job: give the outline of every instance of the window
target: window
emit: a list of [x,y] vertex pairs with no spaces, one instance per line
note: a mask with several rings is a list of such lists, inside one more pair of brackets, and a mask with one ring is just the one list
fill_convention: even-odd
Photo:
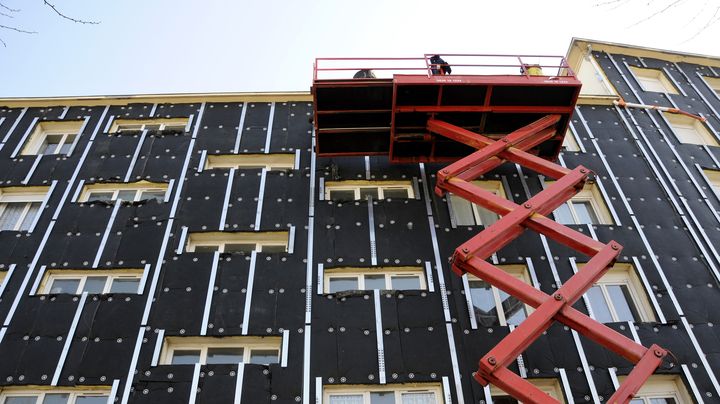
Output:
[[718,198],[720,198],[720,171],[714,170],[702,170],[707,179],[713,191]]
[[30,229],[40,213],[40,207],[47,194],[49,187],[7,187],[5,188],[0,188],[0,231],[26,231]]
[[276,170],[286,170],[293,169],[295,165],[295,154],[283,153],[274,153],[272,154],[235,154],[213,155],[208,155],[205,165],[206,169],[232,168],[243,169],[260,169],[264,168],[269,171]]
[[[663,375],[652,375],[643,385],[635,396],[630,402],[630,404],[678,404],[691,403],[695,402],[690,396],[682,380],[679,376]],[[627,377],[619,377],[621,382]]]
[[562,145],[562,150],[569,152],[580,152],[581,150],[577,141],[575,137],[570,128],[568,128],[565,134]]
[[443,404],[444,402],[440,386],[429,384],[404,384],[402,385],[380,385],[364,386],[360,385],[346,386],[324,386],[323,391],[323,402],[330,404]]
[[277,232],[206,232],[190,233],[188,238],[186,250],[189,252],[213,252],[218,251],[222,253],[249,253],[253,251],[268,253],[286,252],[288,245],[288,237],[289,235],[287,231],[279,231]]
[[658,92],[663,93],[678,94],[677,90],[673,84],[666,76],[662,70],[658,69],[643,68],[634,66],[630,66],[630,69],[643,90],[649,92]]
[[414,192],[410,181],[341,181],[337,182],[325,182],[325,199],[330,200],[365,200],[369,195],[374,199],[381,199],[396,198],[403,199],[414,198]]
[[281,337],[224,337],[220,338],[208,337],[166,337],[164,343],[161,364],[169,365],[202,364],[235,364],[239,363],[260,364],[266,365],[279,363],[281,342]]
[[678,140],[682,143],[714,146],[718,146],[717,141],[704,124],[698,120],[684,115],[667,113],[668,114],[663,114],[666,118]]
[[[499,218],[497,214],[477,205],[458,196],[448,193],[449,203],[452,209],[452,214],[455,220],[456,225],[461,226],[469,226],[478,225],[489,226],[496,222]],[[504,198],[506,197],[501,181],[487,180],[483,181],[472,181],[473,184]]]
[[[496,326],[519,325],[527,316],[531,309],[518,299],[497,288],[489,283],[468,273],[468,284],[475,317],[479,325],[486,327]],[[527,269],[524,265],[500,265],[498,267],[526,283],[531,284],[530,279]]]
[[116,133],[128,131],[144,131],[142,130],[155,131],[169,130],[178,131],[184,131],[188,123],[188,118],[159,118],[155,119],[141,119],[137,120],[133,119],[119,119],[114,121],[110,131],[112,133]]
[[168,187],[168,183],[154,183],[146,181],[131,183],[97,183],[84,186],[78,202],[111,201],[120,199],[126,202],[136,202],[149,199],[164,200]]
[[[603,197],[595,183],[587,182],[583,189],[553,212],[554,217],[557,222],[564,224],[612,224],[613,221]],[[554,182],[546,181],[544,186],[548,187]]]
[[426,289],[425,275],[421,267],[374,267],[372,268],[342,268],[326,269],[324,272],[324,290],[328,293],[357,290],[422,290]]
[[21,152],[22,155],[37,155],[41,154],[45,155],[54,154],[68,154],[80,131],[83,121],[56,121],[54,122],[42,122],[38,124],[26,142]]
[[[616,263],[586,293],[589,302],[595,319],[604,323],[626,321],[655,321],[653,311],[646,295],[643,290],[642,284],[634,268],[631,264]],[[584,264],[577,264],[580,271]]]
[[141,279],[143,270],[118,270],[106,271],[66,270],[62,270],[50,270],[46,271],[39,289],[44,294],[81,294],[85,292],[92,294],[119,293],[138,293],[138,289]]
[[580,95],[583,96],[612,96],[617,94],[597,63],[591,55],[587,55],[581,59],[580,67],[577,69],[576,74],[578,78],[582,83],[581,91]]
[[[548,395],[562,403],[566,402],[560,385],[556,379],[526,379]],[[519,402],[503,391],[492,384],[490,389],[492,398],[493,404],[518,404]]]
[[109,397],[109,392],[105,389],[98,388],[94,389],[88,389],[56,388],[48,389],[44,386],[35,390],[30,390],[26,387],[20,388],[13,387],[0,389],[0,404],[107,404]]
[[720,78],[716,77],[710,77],[704,76],[703,78],[709,87],[720,97]]

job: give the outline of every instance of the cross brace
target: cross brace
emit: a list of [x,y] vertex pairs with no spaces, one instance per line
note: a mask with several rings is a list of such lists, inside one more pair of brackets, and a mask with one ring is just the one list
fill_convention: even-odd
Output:
[[[581,190],[592,172],[581,166],[571,170],[527,152],[554,136],[561,115],[548,115],[499,139],[495,140],[442,121],[431,119],[427,122],[428,130],[479,150],[439,171],[435,191],[439,195],[450,192],[498,214],[501,218],[456,249],[452,259],[452,270],[459,275],[469,272],[536,309],[521,324],[480,359],[475,378],[483,386],[491,382],[520,401],[531,403],[558,403],[558,401],[509,370],[507,366],[533,343],[556,320],[574,329],[588,338],[636,364],[627,378],[607,403],[628,403],[647,379],[662,362],[668,351],[656,345],[647,348],[571,307],[614,263],[622,248],[616,241],[602,243],[568,227],[551,220],[547,216]],[[493,254],[521,235],[527,229],[534,230],[591,258],[587,264],[551,295],[536,289],[485,260]],[[520,206],[470,182],[507,161],[513,162],[556,180],[553,184]]]

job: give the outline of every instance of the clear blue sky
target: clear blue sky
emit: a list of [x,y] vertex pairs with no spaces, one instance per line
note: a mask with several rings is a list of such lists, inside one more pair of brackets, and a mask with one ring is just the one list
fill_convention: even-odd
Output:
[[309,89],[314,57],[345,56],[420,56],[427,52],[452,53],[523,53],[564,55],[573,36],[681,51],[720,56],[720,23],[710,26],[699,35],[695,35],[720,5],[719,0],[687,0],[652,19],[642,22],[642,18],[673,2],[665,0],[487,1],[366,0],[362,1],[322,0],[229,1],[213,0],[50,0],[63,12],[77,18],[102,21],[99,25],[74,24],[55,15],[38,0],[0,0],[5,5],[23,10],[12,19],[0,15],[0,24],[19,26],[39,33],[29,35],[0,29],[0,36],[8,45],[0,48],[0,97],[98,95],[193,92],[300,91]]

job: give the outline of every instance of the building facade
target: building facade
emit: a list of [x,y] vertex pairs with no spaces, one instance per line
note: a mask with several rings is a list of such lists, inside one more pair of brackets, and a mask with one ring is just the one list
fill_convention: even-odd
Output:
[[[0,100],[0,400],[0,404],[49,403],[507,403],[515,401],[493,386],[484,388],[472,379],[478,359],[526,318],[533,309],[479,278],[454,275],[447,261],[456,247],[498,219],[497,215],[453,195],[435,195],[435,174],[444,164],[390,164],[385,157],[317,157],[314,152],[313,109],[309,92],[280,94],[228,94]],[[603,242],[615,240],[625,247],[616,264],[574,307],[644,345],[658,344],[674,353],[644,385],[634,403],[720,402],[720,386],[715,375],[720,368],[720,282],[720,162],[720,59],[575,39],[566,56],[584,85],[559,161],[564,167],[589,166],[597,176],[553,215],[554,219]],[[605,402],[633,366],[561,324],[554,324],[511,368],[561,402]],[[527,234],[492,256],[493,263],[546,293],[551,293],[583,267],[588,258],[539,235]],[[504,164],[476,184],[519,204],[541,191],[550,181],[515,164]],[[630,103],[676,108],[695,116],[613,104],[620,99]]]

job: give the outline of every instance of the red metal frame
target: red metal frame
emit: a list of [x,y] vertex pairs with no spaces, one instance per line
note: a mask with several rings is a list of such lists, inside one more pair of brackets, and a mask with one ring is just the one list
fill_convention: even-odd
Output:
[[[533,123],[517,130],[497,141],[441,121],[430,119],[426,125],[429,130],[480,150],[438,171],[436,193],[440,195],[450,192],[499,214],[502,218],[457,248],[452,258],[452,269],[459,275],[471,273],[535,308],[534,312],[512,332],[480,359],[475,378],[482,385],[493,383],[518,400],[535,403],[555,403],[559,402],[511,371],[506,367],[557,320],[637,365],[610,399],[608,403],[628,403],[669,352],[656,345],[647,348],[576,310],[571,306],[611,267],[622,248],[615,240],[605,244],[545,217],[578,192],[592,172],[581,166],[571,170],[526,152],[555,135],[560,115],[548,115]],[[522,234],[528,228],[591,257],[587,265],[550,296],[485,261],[494,253]],[[520,206],[469,182],[505,162],[510,161],[555,179],[553,184]]]

